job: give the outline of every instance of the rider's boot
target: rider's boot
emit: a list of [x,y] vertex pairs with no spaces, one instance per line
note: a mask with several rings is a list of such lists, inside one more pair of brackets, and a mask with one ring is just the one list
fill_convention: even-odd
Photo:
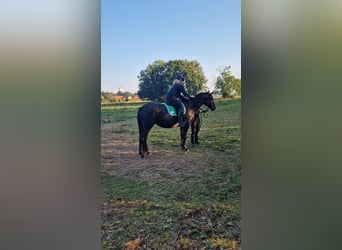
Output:
[[178,115],[179,127],[181,128],[185,126],[188,122],[186,118],[182,113],[182,110],[180,110],[178,111]]

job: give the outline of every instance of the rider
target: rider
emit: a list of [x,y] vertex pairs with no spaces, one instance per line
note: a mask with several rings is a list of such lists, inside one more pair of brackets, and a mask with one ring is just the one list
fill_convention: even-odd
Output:
[[187,123],[188,122],[185,115],[184,117],[183,115],[183,106],[180,100],[179,99],[181,95],[181,94],[186,97],[191,98],[191,97],[185,89],[184,86],[184,78],[181,74],[177,74],[175,78],[172,86],[169,90],[166,95],[166,104],[174,106],[178,115],[179,128],[180,127],[184,127]]

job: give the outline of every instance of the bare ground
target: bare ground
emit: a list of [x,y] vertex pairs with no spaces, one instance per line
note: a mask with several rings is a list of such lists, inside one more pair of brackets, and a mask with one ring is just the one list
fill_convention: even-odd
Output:
[[130,125],[136,122],[131,120],[131,121],[112,123],[107,123],[102,125],[101,147],[101,160],[102,170],[115,177],[132,177],[147,181],[152,181],[158,179],[164,179],[169,177],[175,179],[179,176],[196,176],[200,177],[203,173],[203,164],[207,162],[200,161],[203,158],[213,158],[213,163],[220,160],[220,155],[212,155],[212,151],[201,150],[201,145],[197,148],[190,148],[188,152],[182,152],[180,147],[168,147],[168,145],[160,147],[154,147],[149,142],[149,148],[151,152],[150,156],[142,158],[138,154],[138,138],[137,134],[118,133],[112,133],[112,129],[125,125]]
[[[149,147],[151,155],[142,159],[138,153],[138,134],[131,131],[137,131],[136,120],[129,120],[129,121],[110,123],[103,123],[101,129],[101,171],[115,178],[126,178],[135,179],[151,183],[155,182],[164,181],[177,185],[179,181],[186,177],[199,182],[204,179],[211,172],[220,171],[218,166],[222,166],[223,160],[230,171],[226,178],[215,181],[217,189],[227,190],[232,186],[231,182],[236,167],[232,157],[227,156],[227,152],[222,152],[206,149],[206,147],[201,145],[195,148],[190,148],[189,152],[182,152],[179,145],[154,145],[149,142]],[[209,223],[201,221],[208,218],[212,219],[213,226],[209,226],[213,232],[211,242],[215,242],[215,235],[224,235],[225,231],[229,231],[229,235],[239,243],[231,247],[222,249],[240,249],[240,223],[235,219],[231,221],[228,209],[224,205],[220,209],[222,214],[217,217],[211,214],[213,210],[217,211],[216,204],[192,210],[188,225],[187,222],[188,215],[185,213],[184,218],[181,216],[173,222],[174,229],[169,229],[174,242],[172,249],[211,249],[212,248],[204,248],[208,242],[193,239],[191,243],[187,243],[187,233],[195,222],[202,226]],[[125,214],[127,223],[135,220],[129,220],[129,213],[124,211],[129,211],[130,207],[117,208],[119,200],[111,204],[106,203],[102,204],[103,224],[104,233],[102,238],[107,239],[105,244],[108,249],[122,249],[116,246],[119,241],[113,234],[121,233],[124,227],[116,228],[115,223],[111,219],[107,219],[106,214]],[[139,234],[144,239],[139,247],[131,249],[171,249],[155,239],[156,235],[140,232]],[[239,148],[231,148],[230,154],[239,154]],[[128,132],[112,132],[123,130],[128,127]],[[130,238],[134,239],[133,234]],[[110,239],[113,243],[109,244]],[[125,227],[129,227],[128,223]],[[111,244],[112,247],[107,247]]]

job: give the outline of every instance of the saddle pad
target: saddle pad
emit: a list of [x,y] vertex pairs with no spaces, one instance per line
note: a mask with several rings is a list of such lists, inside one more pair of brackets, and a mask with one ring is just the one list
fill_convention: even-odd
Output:
[[[175,109],[172,105],[168,105],[165,103],[163,103],[165,106],[169,114],[169,115],[173,116],[177,116],[176,110]],[[182,103],[184,113],[183,111],[183,114],[187,113],[185,112],[186,110],[185,105]]]

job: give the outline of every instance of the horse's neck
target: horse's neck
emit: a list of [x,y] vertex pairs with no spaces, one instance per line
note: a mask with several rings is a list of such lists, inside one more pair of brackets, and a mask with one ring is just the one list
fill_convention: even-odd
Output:
[[203,98],[201,97],[203,96],[196,96],[193,100],[193,102],[191,104],[192,108],[195,109],[199,109],[202,105],[204,102]]

